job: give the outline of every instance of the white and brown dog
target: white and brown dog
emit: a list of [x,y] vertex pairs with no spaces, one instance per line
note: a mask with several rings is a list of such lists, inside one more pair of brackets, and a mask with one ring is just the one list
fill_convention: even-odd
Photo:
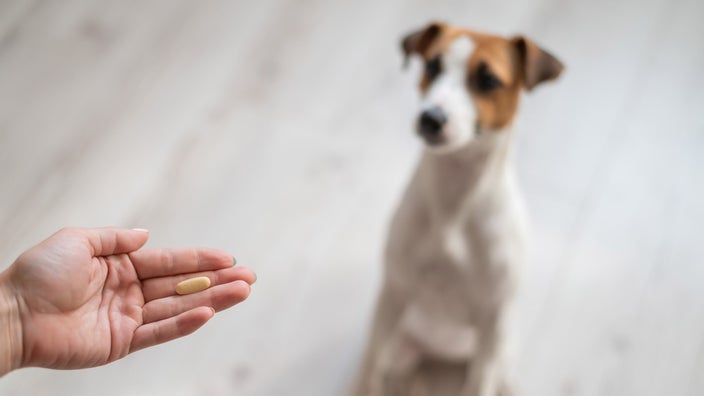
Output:
[[409,380],[426,359],[467,364],[460,395],[465,396],[493,396],[510,393],[504,383],[502,364],[504,330],[508,305],[515,288],[517,269],[522,259],[524,226],[523,206],[511,165],[512,124],[522,89],[530,90],[538,84],[556,78],[564,67],[556,58],[524,37],[506,38],[454,27],[441,23],[432,24],[404,38],[402,47],[406,56],[419,55],[426,64],[420,84],[422,100],[416,131],[425,140],[426,149],[391,224],[386,253],[385,278],[379,298],[368,348],[354,393],[358,396],[407,396],[429,392]]

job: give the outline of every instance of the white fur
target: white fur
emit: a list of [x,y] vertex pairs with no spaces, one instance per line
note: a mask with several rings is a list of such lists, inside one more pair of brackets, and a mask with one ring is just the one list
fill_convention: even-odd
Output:
[[423,395],[423,387],[414,388],[412,378],[423,360],[429,358],[461,363],[471,362],[461,396],[496,396],[504,381],[502,367],[504,326],[523,248],[524,212],[511,167],[511,132],[507,130],[489,132],[474,136],[472,129],[476,118],[474,106],[464,84],[464,64],[473,47],[459,39],[445,56],[445,73],[428,91],[422,106],[442,105],[449,115],[453,149],[439,152],[426,149],[391,224],[386,251],[386,271],[374,321],[373,329],[355,393],[356,396]]
[[474,137],[474,128],[477,118],[476,110],[470,94],[466,88],[466,82],[467,62],[474,49],[474,43],[467,37],[463,36],[454,40],[450,45],[449,50],[443,54],[441,60],[443,69],[441,74],[434,80],[424,95],[421,105],[420,112],[436,106],[442,108],[449,119],[443,131],[445,143],[441,145],[433,146],[432,149],[439,152],[451,151],[463,146]]

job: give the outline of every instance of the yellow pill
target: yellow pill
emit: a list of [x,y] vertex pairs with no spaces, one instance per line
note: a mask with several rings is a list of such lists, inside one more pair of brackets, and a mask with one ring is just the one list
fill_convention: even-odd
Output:
[[203,276],[201,277],[196,277],[192,278],[179,282],[176,286],[176,293],[180,295],[192,294],[206,289],[210,286],[211,283],[208,277]]

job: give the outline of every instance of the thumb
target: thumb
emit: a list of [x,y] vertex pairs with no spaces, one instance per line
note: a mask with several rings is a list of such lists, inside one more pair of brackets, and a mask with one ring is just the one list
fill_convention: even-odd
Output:
[[129,229],[113,227],[86,229],[88,240],[93,250],[93,256],[103,256],[128,253],[139,249],[147,242],[149,235],[147,230],[143,229]]

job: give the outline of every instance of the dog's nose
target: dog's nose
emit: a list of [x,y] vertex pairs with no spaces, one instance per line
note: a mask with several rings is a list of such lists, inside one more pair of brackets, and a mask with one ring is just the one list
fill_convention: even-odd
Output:
[[439,136],[445,123],[446,123],[447,119],[445,112],[439,107],[435,106],[425,110],[421,114],[419,118],[419,132],[426,137],[434,138]]

